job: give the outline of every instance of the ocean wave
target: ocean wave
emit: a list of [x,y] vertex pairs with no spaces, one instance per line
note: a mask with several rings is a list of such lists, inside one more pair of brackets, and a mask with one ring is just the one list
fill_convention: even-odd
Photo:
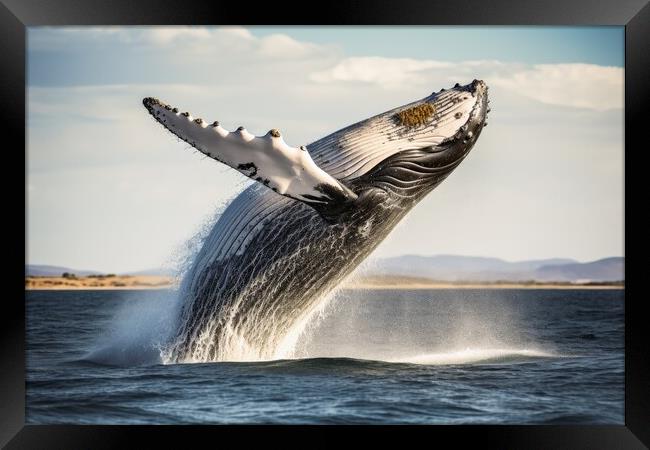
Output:
[[527,362],[543,358],[557,358],[562,356],[556,354],[534,349],[489,348],[487,349],[469,349],[439,353],[432,353],[420,354],[404,358],[394,359],[389,362],[428,365],[455,365],[474,364],[507,363]]
[[489,364],[506,364],[530,362],[542,359],[561,358],[566,356],[536,349],[489,348],[487,349],[467,349],[447,352],[433,353],[425,353],[399,358],[384,358],[376,357],[364,358],[340,356],[336,357],[314,357],[279,359],[271,359],[252,361],[223,361],[208,363],[189,363],[193,365],[211,366],[215,365],[263,368],[267,370],[282,369],[318,370],[337,369],[350,369],[397,366],[404,364],[427,365],[466,365]]

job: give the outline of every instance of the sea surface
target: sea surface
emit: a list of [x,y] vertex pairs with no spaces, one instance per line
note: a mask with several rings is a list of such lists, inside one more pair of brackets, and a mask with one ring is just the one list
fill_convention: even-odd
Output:
[[348,290],[339,292],[310,323],[298,340],[290,359],[165,365],[160,361],[160,344],[173,322],[174,291],[26,291],[27,350],[26,421],[30,424],[225,424],[256,423],[287,424],[624,424],[624,290],[443,289],[439,290]]

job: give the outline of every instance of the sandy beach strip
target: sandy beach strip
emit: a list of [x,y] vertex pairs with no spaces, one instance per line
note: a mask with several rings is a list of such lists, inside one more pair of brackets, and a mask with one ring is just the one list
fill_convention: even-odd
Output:
[[70,277],[25,277],[25,290],[124,290],[147,289],[167,289],[177,286],[175,278],[163,276],[141,276],[116,275],[112,276]]
[[[478,282],[449,282],[435,281],[418,278],[411,279],[398,277],[375,278],[351,280],[341,288],[349,290],[423,290],[446,289],[624,289],[624,284],[584,284],[562,283],[527,283],[505,282],[492,283]],[[114,276],[78,277],[71,278],[57,277],[26,277],[25,282],[25,290],[129,290],[168,289],[178,287],[178,280],[174,278],[165,276],[137,276],[120,275]]]

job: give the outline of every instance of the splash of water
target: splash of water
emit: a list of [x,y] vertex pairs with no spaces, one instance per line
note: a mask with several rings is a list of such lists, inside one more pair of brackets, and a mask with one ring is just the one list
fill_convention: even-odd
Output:
[[175,292],[155,291],[149,291],[146,299],[135,298],[131,295],[122,299],[122,303],[119,309],[115,311],[109,327],[100,334],[88,353],[83,359],[102,364],[125,366],[157,364],[161,362],[161,351],[171,335],[170,331],[178,312],[178,297]]
[[[285,268],[298,265],[302,252],[309,251],[308,244],[297,251],[278,259],[259,277],[248,283],[225,310],[225,314],[215,314],[192,340],[192,352],[179,361],[175,353],[178,342],[173,342],[162,351],[162,360],[166,363],[190,363],[212,361],[264,361],[282,359],[292,359],[300,357],[298,348],[305,338],[306,332],[323,318],[340,289],[342,278],[334,279],[330,290],[320,296],[316,291],[312,295],[303,289],[302,298],[308,300],[307,304],[294,304],[289,311],[286,304],[272,302],[276,292],[259,289],[271,279],[276,279],[285,273]],[[252,297],[257,300],[251,308],[247,300]],[[244,304],[250,308],[242,313],[241,309]],[[189,282],[181,288],[189,290]],[[184,318],[181,314],[180,321],[195,319]],[[187,291],[180,296],[187,295]]]
[[[156,293],[149,292],[146,299],[124,298],[121,307],[115,311],[108,327],[97,338],[95,343],[83,359],[99,363],[124,366],[162,363],[165,359],[165,351],[172,336],[181,307],[181,296],[179,290],[172,290],[167,292],[160,291]],[[161,267],[170,270],[176,279],[182,279],[188,271],[213,225],[219,218],[225,209],[227,201],[216,205],[213,213],[205,217],[191,236],[175,249]]]
[[297,320],[295,324],[288,330],[276,349],[275,355],[275,359],[295,359],[308,358],[309,354],[305,351],[305,347],[308,343],[318,325],[333,311],[339,297],[343,284],[339,284],[334,290],[317,302],[314,307]]

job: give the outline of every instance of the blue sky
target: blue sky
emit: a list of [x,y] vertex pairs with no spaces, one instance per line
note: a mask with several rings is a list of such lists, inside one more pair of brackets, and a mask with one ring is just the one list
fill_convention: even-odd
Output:
[[[502,27],[495,26],[467,27],[432,27],[428,26],[406,27],[367,26],[363,27],[335,27],[316,29],[297,27],[283,29],[286,33],[296,39],[325,44],[332,42],[332,35],[344,46],[347,55],[362,56],[377,54],[383,56],[420,58],[424,55],[447,61],[461,61],[469,59],[495,59],[506,62],[545,63],[574,62],[586,62],[596,64],[622,66],[624,62],[624,28],[615,26],[601,27]],[[252,28],[253,34],[266,35],[276,32],[276,28]]]
[[[618,67],[624,66],[624,28],[616,26],[583,27],[330,27],[250,27],[251,34],[262,37],[281,32],[299,41],[338,46],[349,56],[378,56],[402,58],[429,58],[454,62],[471,59],[538,64],[547,63],[575,63],[579,62]],[[148,55],[136,51],[123,53],[120,45],[110,42],[89,46],[82,42],[69,41],[53,49],[41,50],[33,45],[29,51],[29,85],[66,85],[106,83],[166,81],[177,78],[177,74],[147,70]],[[57,29],[31,28],[30,38],[46,41],[49,36],[57,34]],[[115,58],[120,59],[120,65],[114,65]]]
[[208,120],[218,119],[232,130],[242,124],[257,135],[278,127],[292,146],[307,143],[350,123],[425,96],[435,90],[481,77],[489,84],[493,108],[489,125],[471,156],[403,222],[377,251],[376,256],[447,253],[494,256],[512,260],[558,256],[589,260],[623,253],[623,74],[624,34],[623,27],[390,27],[112,28],[30,28],[28,35],[28,262],[119,272],[173,264],[186,253],[189,239],[211,223],[217,210],[249,183],[247,179],[230,169],[199,157],[151,122],[140,102],[144,96],[156,96]]

